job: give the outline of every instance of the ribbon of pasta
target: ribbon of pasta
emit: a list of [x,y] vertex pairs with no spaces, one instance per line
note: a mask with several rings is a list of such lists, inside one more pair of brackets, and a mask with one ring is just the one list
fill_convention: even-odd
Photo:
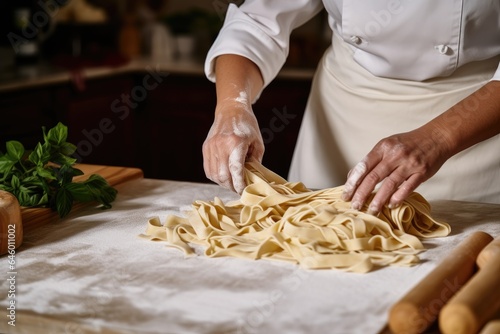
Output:
[[198,244],[205,247],[205,255],[212,257],[231,256],[252,259],[273,259],[293,262],[310,269],[336,269],[355,272],[368,272],[375,266],[398,265],[412,265],[418,262],[418,253],[425,249],[419,239],[445,236],[450,233],[450,226],[446,223],[436,221],[431,216],[429,203],[418,193],[411,194],[401,206],[394,209],[384,208],[378,217],[365,213],[366,207],[359,210],[352,210],[349,203],[341,200],[342,187],[338,187],[312,191],[299,182],[292,184],[256,162],[247,162],[245,176],[247,184],[239,200],[223,203],[218,197],[211,201],[195,201],[185,217],[169,216],[162,226],[158,217],[150,218],[144,237],[154,240],[162,240],[188,254],[195,254],[190,244]]

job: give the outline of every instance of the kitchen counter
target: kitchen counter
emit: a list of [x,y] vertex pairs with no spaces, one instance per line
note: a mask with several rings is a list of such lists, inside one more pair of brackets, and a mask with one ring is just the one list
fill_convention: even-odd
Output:
[[[78,72],[84,79],[91,79],[130,73],[144,72],[151,71],[204,76],[203,65],[202,61],[197,60],[185,59],[172,60],[168,61],[145,58],[141,58],[130,61],[123,65],[117,66],[105,66],[84,68]],[[36,66],[28,66],[20,68],[12,67],[5,68],[0,71],[0,93],[9,91],[69,82],[75,79],[75,72],[70,71],[47,64],[41,64]],[[280,78],[293,79],[311,79],[314,73],[314,69],[306,68],[296,68],[284,67],[278,75]]]
[[0,323],[1,333],[269,333],[378,333],[384,331],[389,308],[425,276],[461,241],[473,231],[482,230],[495,236],[500,234],[500,205],[493,204],[440,201],[432,203],[434,217],[448,222],[452,227],[451,236],[423,241],[428,251],[421,254],[422,263],[412,267],[385,267],[363,275],[332,270],[306,270],[288,263],[230,258],[185,257],[183,253],[162,243],[142,239],[138,235],[144,232],[149,218],[157,215],[163,221],[168,214],[182,214],[194,200],[211,200],[216,196],[225,201],[236,199],[237,195],[215,185],[141,178],[118,185],[118,197],[112,209],[102,211],[90,206],[26,233],[23,244],[15,253],[16,327],[8,325],[7,308],[7,290],[12,287],[7,279],[9,270],[7,256],[0,258],[1,275],[0,306],[4,315]]

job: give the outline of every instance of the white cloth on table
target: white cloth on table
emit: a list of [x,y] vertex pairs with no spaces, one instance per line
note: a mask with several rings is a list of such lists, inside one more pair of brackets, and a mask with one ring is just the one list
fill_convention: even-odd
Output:
[[[0,324],[0,333],[37,333],[26,330],[22,323],[23,315],[29,312],[60,320],[63,326],[59,332],[78,333],[84,327],[99,333],[111,328],[113,333],[197,333],[333,333],[337,334],[376,333],[385,326],[389,308],[438,264],[442,258],[472,231],[480,230],[500,236],[500,206],[448,202],[432,203],[436,218],[449,222],[452,227],[452,236],[424,241],[427,251],[421,254],[423,262],[414,267],[385,268],[366,274],[356,274],[330,270],[304,270],[293,264],[232,258],[185,257],[179,251],[137,237],[143,232],[148,218],[154,216],[165,217],[169,214],[179,214],[196,200],[212,200],[216,195],[225,201],[237,198],[235,194],[215,185],[144,179],[118,185],[118,197],[112,209],[104,211],[91,207],[72,213],[66,218],[26,233],[23,245],[16,252],[16,312],[18,324],[15,328],[7,325],[7,316]],[[2,256],[0,262],[4,270],[0,286],[0,307],[6,315],[8,282],[6,278],[9,258]],[[46,325],[38,329],[39,333],[58,332]]]

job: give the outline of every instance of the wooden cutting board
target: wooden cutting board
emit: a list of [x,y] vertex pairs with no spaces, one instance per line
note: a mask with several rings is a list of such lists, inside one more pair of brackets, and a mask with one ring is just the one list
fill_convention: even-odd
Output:
[[[100,174],[112,187],[131,180],[143,178],[143,173],[141,169],[135,168],[97,165],[77,164],[73,167],[83,170],[84,174],[80,176],[74,177],[73,181],[78,182],[86,180],[91,174]],[[60,219],[58,213],[46,208],[22,208],[21,210],[23,229],[24,233],[36,228],[57,220]],[[74,203],[71,213],[85,206],[92,205],[96,203]]]

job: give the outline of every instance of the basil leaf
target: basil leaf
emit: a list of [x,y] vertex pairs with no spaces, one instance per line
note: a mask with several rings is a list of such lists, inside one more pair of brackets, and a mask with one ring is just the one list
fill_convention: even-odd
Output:
[[71,182],[74,176],[74,170],[70,165],[64,164],[58,169],[57,174],[58,172],[58,179],[60,180],[60,184],[63,185]]
[[63,188],[61,188],[56,194],[56,210],[61,218],[67,215],[71,210],[73,203],[73,199],[70,193],[70,192]]
[[16,198],[17,196],[20,205],[23,206],[30,206],[31,204],[31,199],[28,193],[24,191],[20,190],[17,195]]
[[72,183],[65,185],[65,189],[70,192],[70,193],[74,199],[75,200],[81,202],[89,202],[94,200],[94,197],[92,193],[88,190],[88,186],[84,183]]
[[39,177],[40,177],[51,180],[55,180],[57,179],[52,170],[43,168],[44,167],[37,166],[36,171]]
[[8,141],[6,144],[7,154],[12,160],[16,161],[20,160],[23,156],[25,151],[24,147],[20,142],[16,141]]
[[61,154],[68,156],[70,156],[75,153],[76,149],[77,149],[76,145],[66,142],[65,142],[60,145],[60,150]]
[[12,161],[8,156],[4,155],[5,156],[0,157],[0,174],[6,174],[10,173],[11,170],[15,164],[15,161]]
[[43,167],[46,163],[47,164],[50,158],[50,154],[47,150],[45,145],[43,145],[40,143],[38,143],[35,148],[31,153],[28,158],[29,160],[30,161],[36,165],[41,166]]
[[48,204],[49,203],[48,194],[46,193],[44,193],[36,205],[37,206],[43,206]]
[[5,184],[0,184],[0,190],[6,191],[12,193],[13,191],[12,187],[9,186]]
[[68,133],[67,127],[61,123],[59,122],[55,127],[49,130],[47,136],[48,142],[49,142],[53,145],[60,145],[66,141]]
[[11,181],[11,185],[15,192],[16,191],[17,191],[20,186],[20,182],[19,178],[15,175],[13,175]]
[[73,172],[75,177],[76,176],[82,175],[84,174],[82,170],[78,169],[73,167]]
[[69,157],[59,153],[55,153],[53,157],[53,162],[57,164],[64,165],[71,165],[75,163],[76,161],[76,159],[71,157]]

